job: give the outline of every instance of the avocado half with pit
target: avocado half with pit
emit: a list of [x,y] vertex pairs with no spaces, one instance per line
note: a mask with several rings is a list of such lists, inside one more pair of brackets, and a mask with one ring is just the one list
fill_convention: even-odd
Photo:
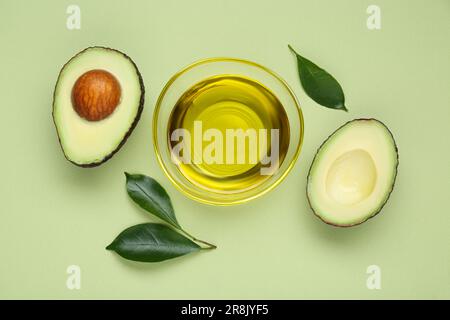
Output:
[[142,78],[135,63],[125,54],[117,50],[103,47],[91,47],[82,51],[69,60],[61,70],[55,87],[53,105],[53,118],[62,150],[67,160],[81,167],[92,167],[100,165],[112,157],[124,144],[138,122],[143,109],[145,89]]
[[387,127],[381,122],[375,119],[356,119],[347,123],[335,131],[319,148],[313,161],[307,178],[307,197],[311,207],[315,214],[326,223],[337,226],[347,227],[359,224],[376,215],[382,208],[388,199],[393,189],[397,173],[398,162],[398,150],[393,136]]

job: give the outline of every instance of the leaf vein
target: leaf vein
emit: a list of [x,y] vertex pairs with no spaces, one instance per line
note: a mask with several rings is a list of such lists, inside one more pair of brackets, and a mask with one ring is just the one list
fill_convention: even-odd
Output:
[[159,208],[164,214],[165,217],[173,224],[177,226],[178,226],[178,224],[176,220],[174,221],[170,215],[168,215],[166,211],[154,200],[151,197],[138,183],[135,183],[135,184],[147,197],[152,203],[155,207]]

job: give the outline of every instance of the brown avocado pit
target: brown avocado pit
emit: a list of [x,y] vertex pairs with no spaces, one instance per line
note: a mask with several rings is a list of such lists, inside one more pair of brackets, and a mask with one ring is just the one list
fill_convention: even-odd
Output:
[[120,102],[121,94],[121,88],[118,81],[110,72],[103,70],[92,70],[85,73],[78,78],[72,90],[72,101],[73,107],[79,116],[89,121],[100,121],[112,114]]

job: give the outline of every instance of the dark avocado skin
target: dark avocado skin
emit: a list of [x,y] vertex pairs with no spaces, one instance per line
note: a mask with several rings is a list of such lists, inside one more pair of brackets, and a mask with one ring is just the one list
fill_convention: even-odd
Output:
[[357,118],[359,119],[354,119],[347,122],[334,131],[331,135],[329,135],[325,141],[321,144],[316,153],[309,169],[307,177],[307,181],[309,181],[312,165],[314,162],[321,149],[324,145],[335,133],[348,124],[352,122],[359,121],[375,121],[383,125],[387,130],[391,136],[394,143],[394,147],[396,152],[397,157],[395,167],[395,172],[391,187],[385,200],[380,206],[378,210],[370,216],[363,220],[357,223],[346,225],[339,225],[331,223],[325,220],[316,213],[313,208],[310,201],[307,190],[308,186],[308,182],[306,188],[306,195],[309,205],[315,216],[325,223],[332,226],[345,228],[359,225],[372,218],[376,216],[381,211],[388,200],[393,190],[398,172],[399,161],[399,157],[398,148],[395,140],[392,133],[386,125],[382,122],[374,118]]
[[[77,166],[85,168],[91,168],[96,167],[104,163],[110,159],[123,146],[134,129],[139,121],[143,110],[145,97],[145,89],[143,79],[135,63],[129,56],[122,52],[118,50],[106,47],[100,46],[91,46],[93,47],[88,47],[78,53],[74,56],[67,62],[64,65],[61,69],[56,82],[54,90],[52,108],[52,116],[53,120],[57,133],[59,143],[64,155],[67,160]],[[68,158],[64,151],[62,147],[61,141],[55,120],[54,115],[54,111],[55,97],[56,87],[60,79],[62,72],[65,68],[73,59],[87,50],[93,48],[97,48],[114,51],[122,55],[132,63],[134,67],[138,77],[140,85],[141,93],[138,110],[135,118],[129,129],[116,149],[106,156],[101,160],[96,162],[85,164],[80,164],[73,161]]]

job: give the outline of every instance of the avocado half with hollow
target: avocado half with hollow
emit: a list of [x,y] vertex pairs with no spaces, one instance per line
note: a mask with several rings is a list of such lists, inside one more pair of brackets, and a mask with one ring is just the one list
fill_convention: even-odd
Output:
[[121,52],[113,49],[102,47],[91,47],[82,51],[69,60],[61,70],[55,87],[53,105],[53,117],[61,147],[67,160],[81,167],[92,167],[100,165],[112,157],[125,142],[138,122],[143,108],[145,91],[142,78],[135,64],[128,56]]
[[381,122],[375,119],[355,119],[347,123],[335,131],[319,148],[313,161],[307,178],[307,197],[311,207],[315,214],[326,223],[337,226],[347,227],[359,224],[376,215],[382,208],[388,199],[393,189],[397,173],[398,161],[398,150],[393,136],[387,127]]

